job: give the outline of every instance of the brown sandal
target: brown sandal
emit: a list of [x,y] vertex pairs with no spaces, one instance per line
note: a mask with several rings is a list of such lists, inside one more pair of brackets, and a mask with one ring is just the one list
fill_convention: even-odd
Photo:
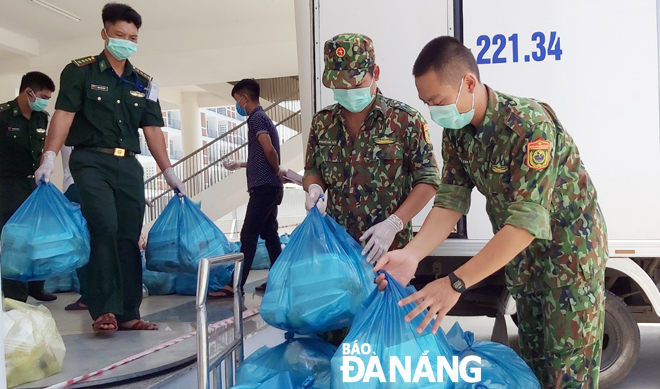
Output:
[[133,325],[129,326],[121,326],[121,325],[118,327],[119,331],[149,331],[158,330],[158,326],[154,323],[150,323],[142,320],[137,320]]
[[[118,324],[116,319],[112,313],[106,313],[96,318],[92,326],[95,332],[113,332],[118,330]],[[115,327],[113,328],[103,328],[102,325],[110,325]]]

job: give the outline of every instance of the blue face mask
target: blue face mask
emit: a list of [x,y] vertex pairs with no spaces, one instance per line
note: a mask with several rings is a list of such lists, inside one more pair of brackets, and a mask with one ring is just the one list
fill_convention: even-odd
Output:
[[35,101],[33,102],[28,99],[28,104],[29,108],[33,111],[40,112],[44,111],[47,107],[48,103],[48,100],[37,97],[34,93],[35,92],[27,92],[29,96],[35,98]]
[[464,127],[471,122],[474,116],[474,94],[472,94],[472,107],[470,111],[463,113],[459,113],[457,106],[457,103],[459,99],[464,79],[462,79],[458,94],[455,103],[441,106],[429,106],[430,115],[433,121],[444,128],[449,129],[459,129]]
[[[236,110],[239,115],[244,116],[248,116],[246,109],[246,107],[241,107],[239,103],[243,96],[237,101],[236,102]],[[247,107],[247,104],[246,105]]]
[[106,30],[106,37],[107,35],[109,40],[106,47],[112,56],[116,59],[121,61],[129,58],[133,54],[137,51],[137,43],[124,39],[120,39],[109,37]]
[[343,107],[349,111],[355,113],[363,111],[372,102],[374,98],[371,94],[371,87],[375,78],[371,78],[373,79],[368,87],[348,89],[333,89],[334,99]]

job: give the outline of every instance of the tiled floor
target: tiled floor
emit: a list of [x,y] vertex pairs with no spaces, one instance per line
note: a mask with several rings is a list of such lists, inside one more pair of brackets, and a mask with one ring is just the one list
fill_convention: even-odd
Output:
[[[64,307],[69,304],[76,301],[80,296],[76,293],[59,293],[57,301],[51,302],[39,302],[29,297],[28,303],[35,305],[42,304],[49,309],[57,324],[61,335],[68,335],[88,333],[92,333],[92,321],[88,311],[65,311]],[[150,296],[143,299],[140,311],[142,316],[145,317],[191,302],[195,300],[194,296],[187,296],[170,295],[166,296]],[[260,297],[253,294],[254,288],[262,283],[267,278],[267,270],[254,270],[250,272],[246,286],[245,306],[249,309],[257,307],[260,303]]]

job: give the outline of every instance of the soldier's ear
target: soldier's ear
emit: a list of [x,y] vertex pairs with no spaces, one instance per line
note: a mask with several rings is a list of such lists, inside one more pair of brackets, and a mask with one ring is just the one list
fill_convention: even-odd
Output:
[[477,85],[478,83],[476,76],[474,74],[469,72],[465,77],[465,86],[466,86],[469,93],[474,93]]
[[379,81],[380,71],[380,69],[378,65],[375,65],[373,73],[373,76],[375,81]]

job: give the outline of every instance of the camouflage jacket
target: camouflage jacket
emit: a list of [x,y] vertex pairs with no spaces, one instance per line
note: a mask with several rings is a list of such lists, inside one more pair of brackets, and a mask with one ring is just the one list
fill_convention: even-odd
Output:
[[577,147],[548,105],[529,99],[513,97],[489,89],[489,105],[482,125],[479,129],[469,125],[459,130],[445,130],[443,136],[443,158],[442,183],[435,199],[435,206],[447,208],[466,214],[469,208],[472,187],[476,187],[487,199],[487,210],[494,232],[508,225],[526,230],[536,238],[529,247],[510,262],[505,268],[508,283],[513,292],[529,292],[568,286],[572,286],[572,305],[577,306],[589,306],[596,286],[589,283],[600,269],[604,269],[607,256],[606,226],[597,202],[596,190],[581,161]]
[[[414,186],[421,183],[429,184],[437,188],[439,184],[439,173],[428,134],[427,123],[417,111],[405,104],[385,97],[378,93],[375,102],[356,138],[352,139],[345,129],[340,105],[336,104],[322,110],[313,117],[306,156],[305,176],[312,175],[320,177],[328,190],[328,214],[347,229],[350,235],[357,239],[370,227],[386,219],[404,202]],[[412,239],[412,228],[409,222],[395,239],[391,248],[401,248]]]

